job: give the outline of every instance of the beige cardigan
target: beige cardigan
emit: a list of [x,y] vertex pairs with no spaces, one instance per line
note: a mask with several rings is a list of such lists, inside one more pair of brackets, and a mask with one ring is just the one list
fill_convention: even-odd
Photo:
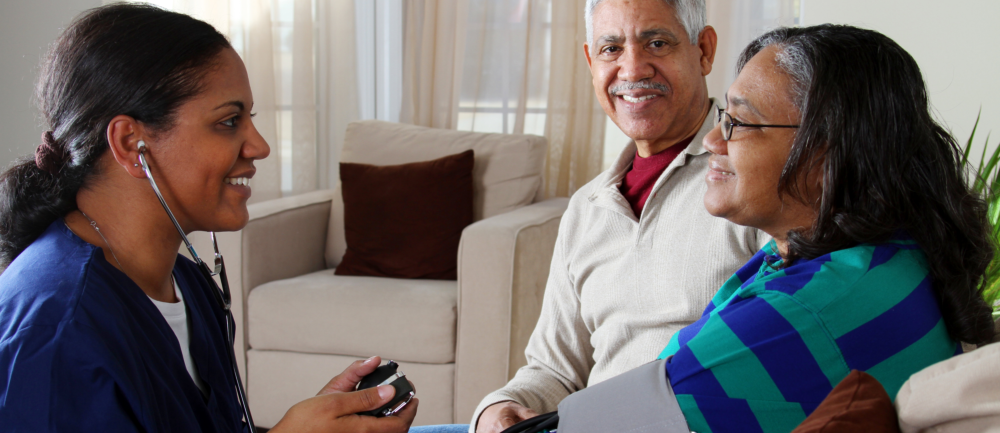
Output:
[[557,404],[569,394],[612,377],[655,359],[675,332],[698,319],[720,286],[770,238],[762,233],[709,215],[703,204],[709,155],[702,145],[702,139],[713,127],[711,113],[690,145],[668,167],[655,184],[638,220],[618,188],[637,151],[634,142],[627,146],[612,167],[575,192],[562,219],[543,300],[542,312],[525,351],[528,362],[505,387],[490,394],[478,405],[470,424],[471,433],[485,407],[509,399],[542,413],[556,410]]

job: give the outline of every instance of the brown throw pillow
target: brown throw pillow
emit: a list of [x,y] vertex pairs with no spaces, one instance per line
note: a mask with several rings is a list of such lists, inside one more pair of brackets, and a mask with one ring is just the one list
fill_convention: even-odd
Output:
[[878,432],[900,432],[895,408],[889,396],[880,383],[872,376],[862,371],[852,370],[828,395],[812,414],[807,417],[792,433],[801,433]]
[[340,163],[340,173],[344,203],[344,218],[347,249],[342,261],[335,271],[335,275],[374,276],[419,279],[436,279],[455,280],[457,276],[457,252],[462,231],[473,220],[473,181],[474,151],[467,151],[430,161],[391,166],[379,166],[351,163]]

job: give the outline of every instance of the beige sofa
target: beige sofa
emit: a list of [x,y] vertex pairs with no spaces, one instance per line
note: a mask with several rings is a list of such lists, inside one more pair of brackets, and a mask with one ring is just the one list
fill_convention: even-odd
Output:
[[928,432],[942,433],[949,432],[1000,432],[1000,319],[995,319],[996,335],[992,343],[955,357],[932,365],[912,375],[904,384],[897,395],[895,401],[901,431],[905,433]]
[[539,200],[547,141],[541,136],[486,134],[434,129],[375,121],[354,122],[348,127],[341,161],[388,165],[428,160],[470,149],[475,150],[474,189],[474,222],[463,231],[458,254],[458,281],[412,280],[332,275],[345,250],[341,187],[250,205],[250,223],[240,232],[220,234],[220,246],[229,268],[237,324],[237,355],[247,381],[248,397],[258,427],[272,427],[292,404],[313,395],[328,380],[354,360],[374,355],[396,360],[415,385],[421,406],[414,425],[468,422],[477,403],[488,393],[502,386],[525,361],[523,351],[538,316],[557,230],[568,199]]

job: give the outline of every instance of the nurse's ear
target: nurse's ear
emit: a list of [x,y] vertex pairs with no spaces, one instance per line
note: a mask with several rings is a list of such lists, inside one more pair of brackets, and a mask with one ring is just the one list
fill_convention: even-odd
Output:
[[[129,115],[117,115],[109,123],[107,131],[107,142],[117,164],[132,177],[144,179],[146,177],[139,160],[139,143],[144,142],[143,137],[145,130],[144,126]],[[148,146],[146,146],[147,157],[148,159]]]

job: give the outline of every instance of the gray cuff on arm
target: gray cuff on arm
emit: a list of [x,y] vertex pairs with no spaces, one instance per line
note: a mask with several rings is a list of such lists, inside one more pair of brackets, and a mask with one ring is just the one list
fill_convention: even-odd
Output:
[[566,397],[559,405],[559,433],[601,433],[617,431],[626,431],[630,433],[686,433],[690,432],[667,377],[665,367],[666,360],[661,359],[644,365]]

